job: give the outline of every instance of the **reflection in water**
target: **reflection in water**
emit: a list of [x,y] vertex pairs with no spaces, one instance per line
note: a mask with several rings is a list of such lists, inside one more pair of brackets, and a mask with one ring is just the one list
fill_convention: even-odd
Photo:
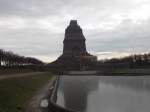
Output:
[[150,77],[148,76],[132,77],[122,76],[62,76],[60,79],[59,83],[58,94],[57,104],[58,104],[66,108],[72,109],[77,111],[88,112],[149,112],[150,110]]
[[86,108],[87,104],[87,97],[90,91],[92,91],[98,87],[98,80],[95,80],[93,83],[93,79],[89,78],[91,77],[87,77],[86,76],[86,80],[84,80],[85,77],[83,76],[78,77],[74,76],[65,76],[61,77],[59,82],[58,97],[60,96],[61,100],[60,101],[59,97],[57,103],[61,105],[62,101],[63,102],[62,106],[78,111],[84,111],[87,107]]

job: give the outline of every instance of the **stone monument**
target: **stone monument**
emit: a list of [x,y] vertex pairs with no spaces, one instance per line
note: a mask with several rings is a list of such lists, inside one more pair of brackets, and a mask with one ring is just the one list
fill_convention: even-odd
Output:
[[86,49],[86,45],[85,42],[86,40],[83,34],[82,30],[79,25],[78,26],[77,20],[71,20],[69,25],[65,30],[65,35],[63,43],[63,52],[61,56],[54,62],[52,63],[59,64],[61,66],[76,66],[76,67],[81,65],[81,61],[84,60],[89,60],[87,61],[91,60],[90,61],[98,59],[94,56],[88,53]]
[[86,55],[87,53],[86,49],[85,40],[86,40],[82,32],[82,30],[79,25],[78,25],[76,20],[71,20],[70,23],[70,25],[66,28],[65,33],[65,37],[63,43],[64,44],[63,51],[63,56],[75,56]]

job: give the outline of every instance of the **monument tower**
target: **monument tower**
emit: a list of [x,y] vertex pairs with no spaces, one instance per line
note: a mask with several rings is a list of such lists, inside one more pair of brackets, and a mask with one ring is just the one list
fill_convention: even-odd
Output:
[[63,51],[63,55],[66,56],[75,56],[86,55],[87,53],[86,49],[85,40],[86,40],[82,32],[82,30],[78,24],[77,25],[77,20],[71,20],[69,26],[66,28],[65,33],[65,37],[63,43],[64,44]]
[[78,26],[77,20],[71,20],[69,25],[65,30],[65,36],[63,42],[63,52],[61,56],[54,62],[52,63],[60,66],[70,66],[68,67],[72,66],[72,65],[77,67],[77,66],[81,65],[81,60],[83,59],[90,60],[88,59],[92,60],[91,59],[93,60],[94,59],[95,61],[96,57],[94,56],[89,54],[86,49],[86,45],[85,42],[86,40],[83,34],[82,30],[79,25]]

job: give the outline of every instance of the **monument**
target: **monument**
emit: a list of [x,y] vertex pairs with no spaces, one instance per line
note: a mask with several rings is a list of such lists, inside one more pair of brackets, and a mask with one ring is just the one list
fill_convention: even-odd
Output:
[[65,33],[65,37],[63,42],[64,46],[63,51],[63,56],[74,56],[87,55],[86,47],[85,42],[86,39],[85,38],[82,32],[82,30],[79,25],[78,25],[76,20],[71,20],[70,23],[70,25],[66,28]]
[[87,52],[86,47],[85,40],[86,42],[86,40],[83,34],[82,30],[79,25],[78,26],[77,20],[71,20],[69,25],[65,30],[65,35],[63,43],[63,52],[61,56],[55,61],[52,63],[54,63],[61,66],[70,67],[77,67],[81,66],[82,63],[87,61],[89,62],[97,60],[97,57],[92,55]]

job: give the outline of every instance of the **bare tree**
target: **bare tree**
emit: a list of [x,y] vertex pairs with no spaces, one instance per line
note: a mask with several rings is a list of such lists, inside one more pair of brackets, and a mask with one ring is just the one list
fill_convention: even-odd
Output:
[[17,54],[13,54],[15,53],[9,51],[5,51],[1,49],[0,50],[0,69],[2,66],[10,68],[14,67],[18,67],[18,68],[22,66],[27,66],[31,65],[36,66],[41,65],[39,66],[43,65],[43,62],[39,60],[34,58],[21,56]]

